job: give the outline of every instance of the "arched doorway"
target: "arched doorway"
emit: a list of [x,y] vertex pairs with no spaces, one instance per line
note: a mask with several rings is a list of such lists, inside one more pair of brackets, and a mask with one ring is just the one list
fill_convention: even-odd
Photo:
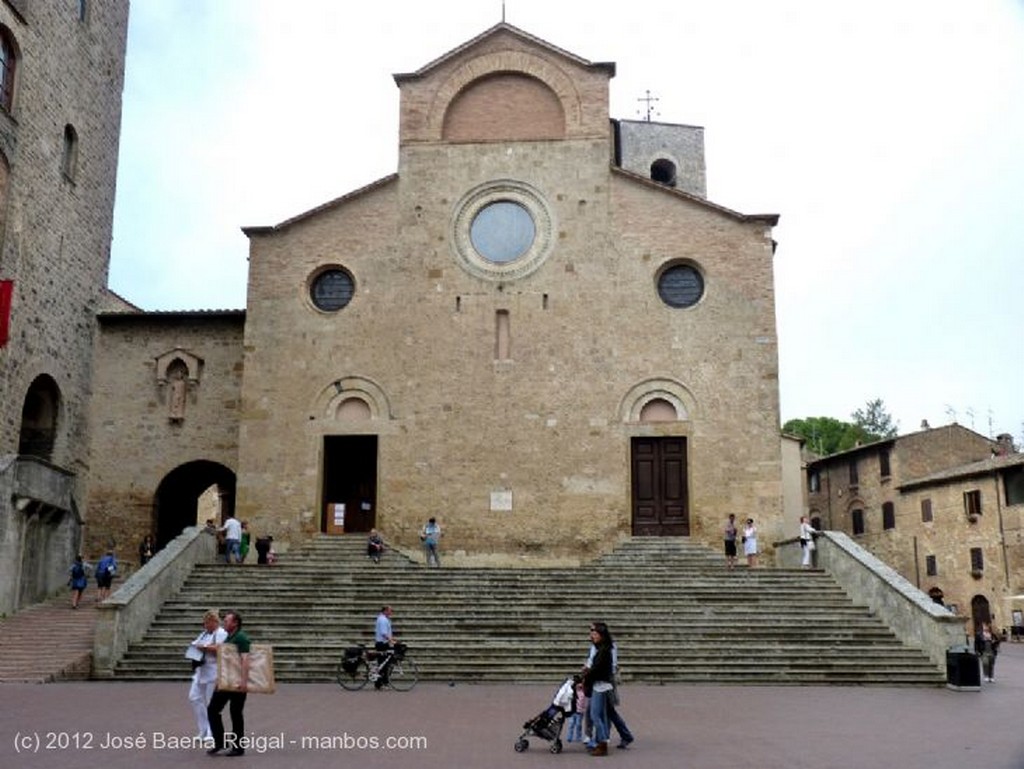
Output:
[[982,595],[975,595],[971,600],[971,613],[973,625],[972,632],[977,632],[983,622],[992,622],[992,617],[990,605],[988,599]]
[[53,378],[45,374],[37,377],[28,389],[23,406],[19,438],[19,454],[38,457],[51,462],[56,439],[61,397],[59,389]]
[[156,525],[156,544],[159,549],[176,537],[186,527],[196,525],[200,497],[215,488],[220,504],[220,521],[234,513],[236,478],[234,471],[218,463],[205,460],[197,460],[179,466],[166,475],[157,488],[154,500],[154,518]]

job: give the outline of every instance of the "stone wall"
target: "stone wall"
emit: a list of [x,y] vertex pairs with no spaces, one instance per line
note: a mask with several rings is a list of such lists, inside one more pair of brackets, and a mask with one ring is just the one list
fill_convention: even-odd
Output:
[[[237,466],[239,396],[242,376],[242,329],[245,314],[239,312],[203,313],[117,313],[100,315],[100,332],[96,349],[96,388],[92,403],[93,460],[88,485],[85,548],[91,554],[114,544],[122,558],[135,559],[135,547],[145,534],[155,533],[154,498],[161,481],[175,469],[196,461],[214,462],[234,472]],[[173,417],[170,401],[173,384],[161,376],[161,362],[169,358],[184,358],[194,367],[187,385],[181,419]]]
[[[610,168],[607,104],[607,65],[589,65],[504,31],[397,79],[403,92],[399,175],[275,227],[252,229],[239,456],[239,515],[288,544],[321,530],[324,437],[334,435],[375,435],[379,438],[376,524],[397,544],[412,546],[425,517],[436,514],[445,526],[447,551],[556,554],[568,559],[591,556],[631,531],[630,440],[639,436],[684,436],[687,440],[691,536],[718,544],[720,524],[729,511],[756,517],[767,542],[783,535],[776,342],[770,221],[746,218]],[[471,143],[462,125],[458,144],[441,140],[447,101],[493,67],[541,78],[560,99],[566,116],[565,140],[494,140],[490,132]],[[500,196],[524,194],[541,213],[535,241],[537,260],[524,267],[474,263],[462,239],[463,207],[491,185]],[[668,265],[685,261],[701,270],[708,288],[699,305],[685,310],[669,308],[657,295],[658,274]],[[320,270],[331,265],[348,271],[356,288],[351,304],[336,312],[319,312],[308,299],[309,284]],[[679,419],[645,424],[638,406],[655,396],[673,399]],[[359,412],[342,408],[345,397],[366,401]],[[511,510],[493,509],[495,494],[511,500]]]

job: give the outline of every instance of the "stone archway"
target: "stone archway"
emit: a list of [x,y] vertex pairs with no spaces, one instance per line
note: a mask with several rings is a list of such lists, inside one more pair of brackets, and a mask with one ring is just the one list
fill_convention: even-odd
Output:
[[52,462],[57,433],[61,398],[59,387],[53,378],[44,374],[39,376],[33,381],[26,394],[22,410],[18,454],[38,457]]
[[200,496],[212,487],[216,487],[220,500],[221,521],[234,512],[236,479],[235,472],[218,463],[206,460],[197,460],[179,466],[166,475],[159,485],[154,497],[154,517],[157,547],[163,547],[186,527],[196,525]]

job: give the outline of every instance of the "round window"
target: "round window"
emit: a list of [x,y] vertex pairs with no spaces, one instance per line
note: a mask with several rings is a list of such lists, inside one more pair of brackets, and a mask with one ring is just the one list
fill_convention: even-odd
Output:
[[319,310],[326,312],[335,312],[345,307],[352,299],[354,292],[354,283],[352,278],[346,271],[336,268],[321,271],[313,280],[310,287],[310,296],[313,303]]
[[470,229],[470,239],[474,248],[481,257],[496,264],[503,264],[514,261],[528,252],[534,241],[536,230],[533,218],[528,210],[517,202],[506,200],[500,200],[488,204],[479,210],[473,220]]
[[702,298],[704,290],[704,281],[700,273],[695,267],[684,264],[678,264],[668,268],[662,272],[658,280],[658,293],[662,300],[671,307],[678,308],[685,308],[693,306]]
[[516,180],[500,179],[485,183],[467,192],[454,206],[450,232],[454,255],[460,266],[474,276],[498,282],[516,280],[531,274],[544,263],[552,249],[553,216],[544,196],[530,185]]

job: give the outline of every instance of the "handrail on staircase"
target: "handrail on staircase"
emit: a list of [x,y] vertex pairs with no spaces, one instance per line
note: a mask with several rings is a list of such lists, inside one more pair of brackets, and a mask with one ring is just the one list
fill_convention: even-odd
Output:
[[[946,652],[950,648],[964,643],[966,618],[951,613],[947,608],[936,603],[924,592],[842,532],[822,531],[816,536],[815,564],[830,574],[855,602],[863,604],[889,626],[904,644],[922,649],[942,671],[946,672]],[[794,568],[800,565],[801,549],[798,538],[776,542],[776,566]]]
[[216,538],[199,527],[187,527],[182,533],[154,555],[150,561],[131,575],[117,591],[96,607],[99,613],[95,630],[92,678],[111,678],[118,663],[127,651],[129,644],[140,640],[156,616],[163,603],[181,588],[196,563],[212,561],[216,554]]

